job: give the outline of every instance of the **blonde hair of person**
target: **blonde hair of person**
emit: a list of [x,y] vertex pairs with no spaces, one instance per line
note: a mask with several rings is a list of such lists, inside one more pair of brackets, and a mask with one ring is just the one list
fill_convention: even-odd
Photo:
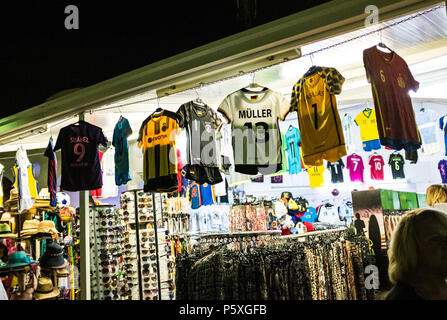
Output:
[[418,273],[419,256],[418,241],[417,237],[419,233],[419,230],[424,228],[424,220],[433,219],[439,222],[441,226],[447,227],[447,214],[446,212],[431,208],[426,208],[424,209],[418,209],[408,212],[401,218],[400,222],[392,235],[390,246],[388,251],[389,263],[388,273],[391,283],[395,284],[398,282],[408,282],[414,274]]
[[432,185],[427,188],[426,193],[426,201],[427,205],[431,207],[435,205],[433,204],[447,202],[447,187],[444,185]]

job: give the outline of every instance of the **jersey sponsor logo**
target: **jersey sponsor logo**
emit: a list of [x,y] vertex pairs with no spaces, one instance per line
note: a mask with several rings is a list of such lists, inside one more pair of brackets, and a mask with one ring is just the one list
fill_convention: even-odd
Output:
[[244,119],[267,118],[272,117],[272,111],[271,109],[253,110],[248,108],[245,110],[239,110],[239,117],[240,119]]
[[403,90],[406,86],[405,82],[401,74],[398,74],[397,80],[399,87],[403,88]]
[[164,139],[168,137],[167,135],[158,135],[160,136],[152,137],[154,138],[150,137],[148,139],[148,143],[154,142],[160,140],[160,139]]
[[318,90],[320,91],[313,92],[306,94],[306,99],[308,99],[308,100],[312,98],[320,96],[324,96],[324,90]]

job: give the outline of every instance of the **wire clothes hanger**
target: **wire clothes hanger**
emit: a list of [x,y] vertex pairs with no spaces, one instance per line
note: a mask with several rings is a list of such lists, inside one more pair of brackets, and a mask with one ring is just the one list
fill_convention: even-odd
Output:
[[391,53],[394,53],[394,51],[387,46],[387,45],[383,43],[382,30],[380,30],[379,33],[380,37],[380,41],[377,46],[384,49],[388,49]]

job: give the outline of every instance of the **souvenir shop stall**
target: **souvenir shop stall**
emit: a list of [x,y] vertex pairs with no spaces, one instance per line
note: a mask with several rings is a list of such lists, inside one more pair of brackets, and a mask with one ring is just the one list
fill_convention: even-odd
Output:
[[[419,3],[372,26],[359,25],[327,36],[304,41],[289,52],[281,51],[262,63],[253,63],[248,71],[228,76],[228,68],[214,68],[216,73],[182,79],[177,86],[156,84],[152,89],[122,99],[117,95],[100,105],[74,108],[69,114],[47,123],[39,130],[0,139],[0,170],[2,174],[0,232],[0,299],[183,300],[229,299],[314,300],[372,300],[376,289],[387,289],[387,245],[400,217],[408,210],[426,206],[424,197],[426,186],[447,181],[447,154],[446,95],[443,89],[447,64],[447,22],[445,5],[433,2]],[[379,268],[380,288],[365,287],[366,270],[372,266]]]

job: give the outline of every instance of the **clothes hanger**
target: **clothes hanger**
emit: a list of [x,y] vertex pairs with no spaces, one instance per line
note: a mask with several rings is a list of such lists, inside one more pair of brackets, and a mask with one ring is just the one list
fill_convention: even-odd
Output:
[[[250,84],[243,88],[244,91],[259,92],[261,92],[267,90],[267,88],[263,86],[262,86],[255,82],[255,72],[252,73],[252,78]],[[262,90],[257,91],[252,89],[257,89],[257,88]]]
[[382,31],[380,31],[380,42],[376,45],[378,46],[375,46],[380,48],[389,50],[390,52],[394,54],[394,51],[388,47],[385,43],[383,43],[382,35]]
[[206,104],[202,101],[196,88],[194,89],[197,96],[197,97],[194,101],[195,103],[203,106],[204,105]]
[[157,113],[163,112],[163,110],[160,106],[160,98],[157,98],[157,101],[158,107],[151,115],[151,116]]

